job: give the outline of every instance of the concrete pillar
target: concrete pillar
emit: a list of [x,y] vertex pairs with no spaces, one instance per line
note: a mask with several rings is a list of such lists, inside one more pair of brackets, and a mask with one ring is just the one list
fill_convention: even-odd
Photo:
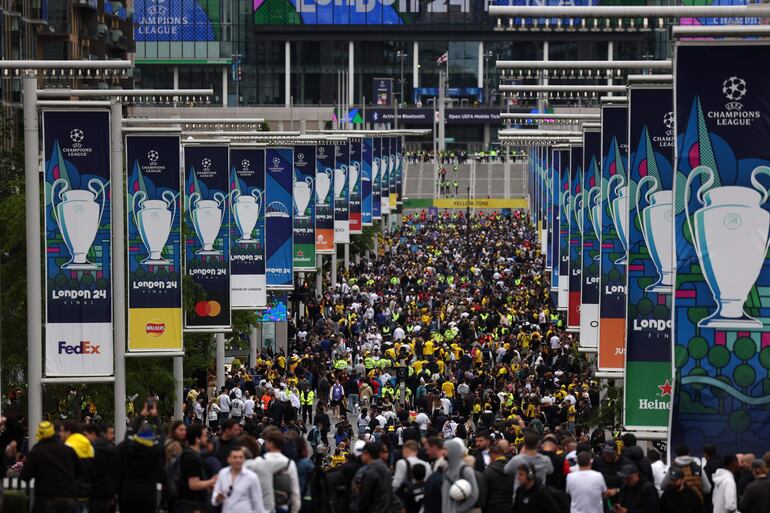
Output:
[[331,259],[331,286],[333,289],[337,282],[337,244],[334,244],[334,252]]
[[179,87],[179,69],[176,65],[173,68],[173,89],[178,91]]
[[249,338],[249,367],[253,368],[256,364],[257,357],[258,351],[258,339],[257,326],[252,324],[250,331]]
[[347,100],[348,108],[351,108],[355,104],[354,99],[355,57],[355,45],[353,41],[349,41],[348,50],[348,73],[347,77],[348,81],[347,92]]
[[323,270],[323,255],[318,253],[317,258],[316,284],[316,297],[319,298],[322,296]]
[[283,350],[284,354],[288,353],[288,322],[275,322],[275,345],[277,351]]
[[413,44],[413,48],[412,52],[413,58],[413,70],[412,68],[413,76],[413,87],[415,88],[419,87],[419,42],[414,40]]
[[290,41],[285,41],[285,78],[284,82],[285,98],[285,106],[289,107],[291,96],[291,46]]
[[484,42],[481,40],[478,44],[478,65],[477,88],[484,88]]
[[486,151],[489,147],[491,142],[491,127],[488,123],[484,125],[483,134],[483,140],[484,148],[482,148]]
[[225,333],[216,333],[215,337],[216,343],[216,394],[224,386],[225,382],[224,366],[225,352]]
[[[228,107],[228,67],[224,66],[222,69],[222,107]],[[237,105],[237,99],[236,102]]]
[[349,271],[350,257],[349,259],[350,254],[349,252],[350,248],[350,244],[344,244],[344,267],[346,272]]
[[173,360],[174,388],[175,392],[174,405],[174,414],[175,420],[180,420],[184,417],[183,410],[184,395],[183,388],[183,357],[174,357]]

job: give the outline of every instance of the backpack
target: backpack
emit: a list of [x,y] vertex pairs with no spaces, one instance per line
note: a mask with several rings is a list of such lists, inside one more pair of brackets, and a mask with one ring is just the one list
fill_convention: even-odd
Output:
[[410,504],[413,500],[413,496],[410,495],[411,487],[413,483],[412,476],[411,472],[412,468],[411,464],[408,459],[404,458],[403,460],[406,465],[406,476],[398,488],[395,492],[403,504]]
[[342,399],[343,393],[343,389],[341,385],[337,385],[335,384],[332,391],[332,398],[334,401],[338,401]]
[[688,465],[680,468],[684,475],[684,480],[686,485],[691,487],[698,495],[703,500],[702,482],[701,478],[702,468],[694,461]]
[[283,510],[288,511],[291,493],[291,479],[288,472],[292,461],[290,459],[283,470],[273,474],[273,490],[275,507],[276,511]]
[[185,448],[178,456],[174,458],[165,466],[164,473],[166,488],[166,492],[169,503],[172,503],[179,495],[180,484],[182,479],[181,460],[184,454],[192,452],[189,448]]

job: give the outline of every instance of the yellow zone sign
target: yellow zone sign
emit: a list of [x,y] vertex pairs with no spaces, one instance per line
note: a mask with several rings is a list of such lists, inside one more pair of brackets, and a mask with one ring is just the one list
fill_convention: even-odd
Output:
[[510,199],[490,199],[476,198],[468,200],[469,199],[433,199],[433,206],[442,209],[462,209],[469,208],[506,209],[525,209],[529,207],[527,200],[522,198]]

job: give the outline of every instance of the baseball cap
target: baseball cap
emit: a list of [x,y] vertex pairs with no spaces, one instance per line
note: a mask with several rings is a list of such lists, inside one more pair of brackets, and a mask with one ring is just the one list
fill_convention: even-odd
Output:
[[627,464],[622,467],[622,469],[619,473],[619,477],[625,478],[635,473],[639,474],[639,469],[633,464]]
[[612,453],[616,453],[616,448],[614,444],[610,443],[605,443],[602,447],[602,452]]

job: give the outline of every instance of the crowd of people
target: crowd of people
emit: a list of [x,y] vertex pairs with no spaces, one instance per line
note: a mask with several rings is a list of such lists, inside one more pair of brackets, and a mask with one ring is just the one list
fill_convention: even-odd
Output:
[[697,449],[706,459],[693,458],[687,447],[675,447],[676,458],[668,465],[654,448],[643,449],[632,434],[615,435],[610,426],[596,426],[602,392],[589,364],[552,303],[550,285],[531,220],[525,212],[478,214],[466,219],[461,213],[408,216],[398,229],[383,235],[375,256],[341,272],[342,282],[308,305],[302,317],[293,319],[288,352],[262,352],[253,364],[232,366],[221,389],[194,388],[186,391],[184,419],[160,419],[156,399],[150,397],[131,423],[126,440],[116,440],[113,427],[92,422],[41,423],[33,438],[38,442],[27,451],[21,427],[8,418],[0,438],[8,471],[33,484],[34,512],[145,513],[161,509],[175,513],[218,511],[225,513],[468,513],[757,513],[770,511],[769,455],[717,455],[712,445]]

